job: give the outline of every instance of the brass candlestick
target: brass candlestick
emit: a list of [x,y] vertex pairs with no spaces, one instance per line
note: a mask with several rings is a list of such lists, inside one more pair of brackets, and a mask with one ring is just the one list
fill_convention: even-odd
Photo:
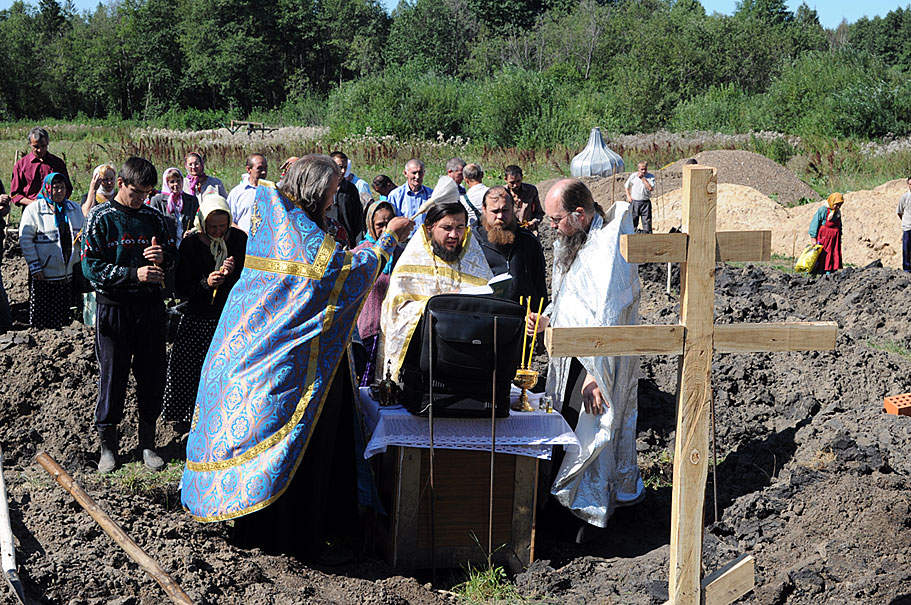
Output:
[[520,398],[516,406],[510,406],[515,411],[527,412],[534,411],[528,400],[527,389],[534,387],[536,385],[539,375],[537,371],[530,369],[518,369],[512,383],[522,389]]

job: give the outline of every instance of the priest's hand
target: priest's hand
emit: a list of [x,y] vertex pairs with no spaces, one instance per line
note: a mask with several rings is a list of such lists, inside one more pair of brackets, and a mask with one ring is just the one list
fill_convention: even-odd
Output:
[[540,315],[540,319],[538,320],[538,313],[531,312],[526,317],[526,332],[528,336],[533,336],[535,332],[535,324],[537,319],[538,321],[538,332],[544,331],[549,325],[549,317],[542,314]]
[[394,233],[400,242],[407,238],[410,234],[414,227],[415,222],[405,217],[395,217],[390,220],[386,227],[386,231]]
[[599,388],[595,379],[591,374],[587,374],[582,389],[582,395],[585,412],[590,414],[599,415],[605,412],[609,405],[607,401],[603,396]]

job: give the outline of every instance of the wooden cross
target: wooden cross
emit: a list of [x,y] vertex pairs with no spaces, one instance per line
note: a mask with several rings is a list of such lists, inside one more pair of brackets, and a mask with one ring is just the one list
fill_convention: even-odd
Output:
[[683,605],[706,603],[730,603],[754,588],[753,558],[743,556],[701,581],[705,491],[709,458],[709,413],[711,405],[711,368],[713,351],[726,353],[833,350],[838,328],[834,322],[737,324],[713,324],[715,268],[716,261],[746,261],[769,260],[771,249],[771,231],[716,232],[716,169],[704,166],[688,165],[683,167],[682,233],[623,235],[620,241],[621,253],[629,263],[680,262],[680,324],[563,328],[547,328],[544,344],[552,357],[612,356],[657,354],[680,355],[671,520],[669,587],[670,604]]

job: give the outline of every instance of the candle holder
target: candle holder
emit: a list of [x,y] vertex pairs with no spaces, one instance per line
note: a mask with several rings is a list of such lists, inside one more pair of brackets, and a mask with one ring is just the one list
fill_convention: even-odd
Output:
[[527,389],[534,387],[537,383],[539,375],[537,371],[530,369],[518,369],[512,383],[523,390],[516,405],[510,407],[515,411],[527,412],[534,411],[534,408],[530,405],[528,400]]

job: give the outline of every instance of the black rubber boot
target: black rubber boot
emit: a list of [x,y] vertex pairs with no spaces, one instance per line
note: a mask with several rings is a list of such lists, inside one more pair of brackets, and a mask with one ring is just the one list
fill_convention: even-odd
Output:
[[158,471],[162,469],[165,464],[162,458],[154,450],[155,443],[156,427],[155,423],[150,423],[140,419],[139,424],[139,450],[143,461],[146,467],[153,471]]
[[98,464],[98,472],[103,474],[112,472],[117,466],[117,454],[119,447],[118,443],[117,428],[115,425],[98,429],[101,452]]

